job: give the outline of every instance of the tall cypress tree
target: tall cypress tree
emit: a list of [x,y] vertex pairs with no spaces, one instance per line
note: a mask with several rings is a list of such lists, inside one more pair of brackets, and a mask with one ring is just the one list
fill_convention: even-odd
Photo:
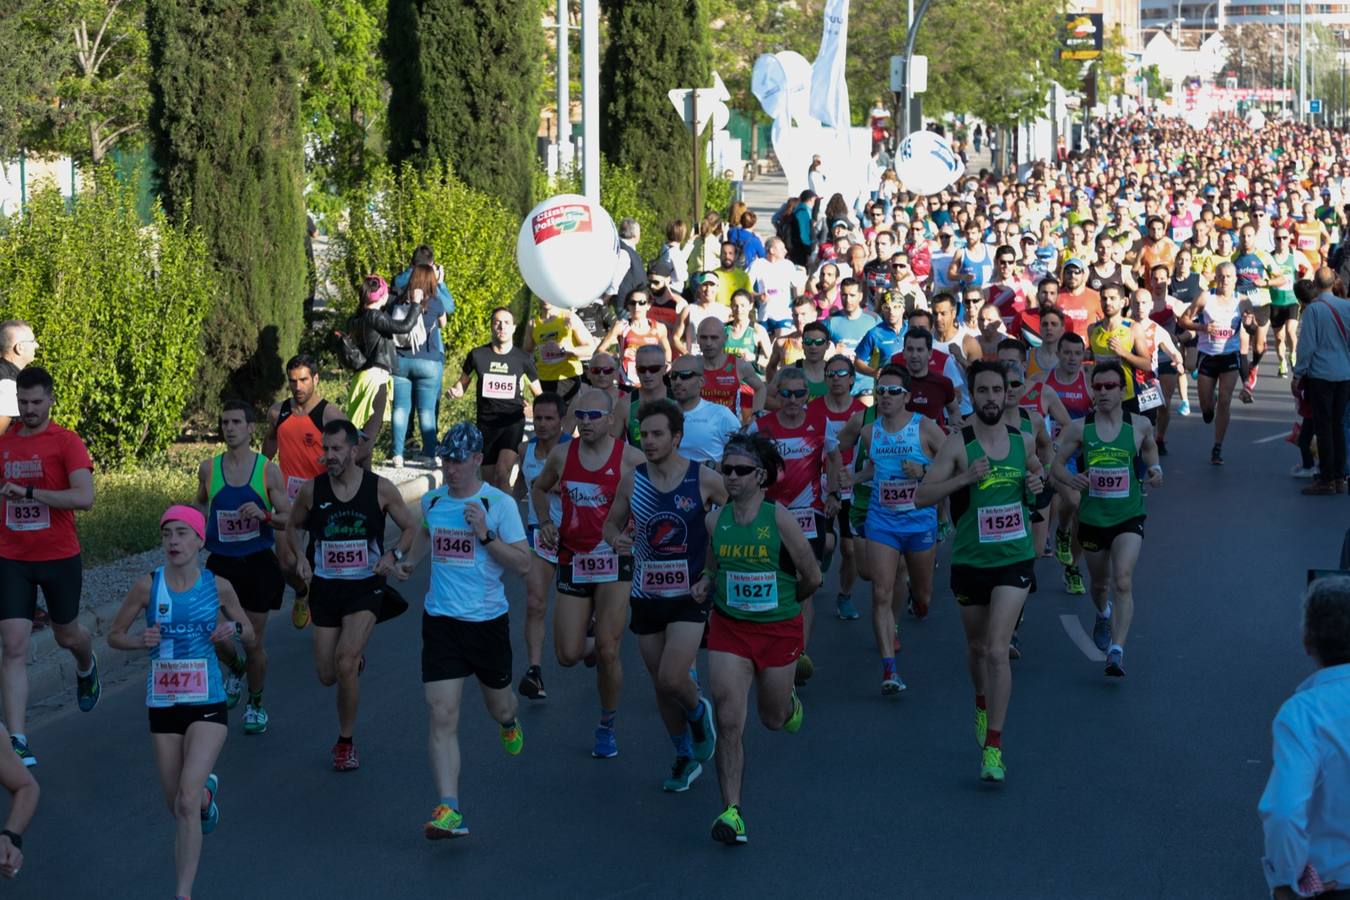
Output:
[[224,396],[239,396],[259,404],[268,401],[284,384],[283,360],[297,349],[306,287],[304,163],[299,107],[299,0],[150,0],[147,17],[152,71],[152,148],[167,213],[201,229],[221,276],[221,291],[202,328],[206,354],[201,370],[195,407],[211,414]]
[[494,195],[523,212],[529,206],[539,121],[539,84],[543,43],[539,5],[517,0],[390,0],[386,51],[391,89],[389,112],[390,158],[396,164],[409,159],[423,166],[449,160],[456,174],[472,187]]
[[601,70],[601,148],[608,161],[635,169],[643,198],[660,219],[647,225],[660,227],[669,219],[688,217],[693,204],[691,140],[666,94],[671,89],[711,86],[709,32],[706,0],[606,0],[604,5],[608,18],[608,40]]

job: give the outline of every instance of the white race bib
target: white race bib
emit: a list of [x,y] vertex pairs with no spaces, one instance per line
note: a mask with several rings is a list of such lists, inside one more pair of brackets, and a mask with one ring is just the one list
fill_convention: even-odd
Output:
[[50,528],[50,506],[35,500],[17,500],[11,499],[6,502],[6,510],[5,523],[7,528],[12,531],[36,531]]
[[1127,499],[1130,494],[1130,475],[1128,467],[1090,467],[1087,474],[1089,485],[1088,495],[1092,498],[1107,499]]
[[301,488],[309,479],[302,478],[294,476],[288,476],[286,483],[286,491],[288,499],[293,502],[298,495]]
[[504,400],[515,400],[518,383],[518,377],[511,375],[488,374],[482,376],[482,394],[484,398]]
[[366,540],[319,541],[316,558],[315,574],[321,577],[343,579],[359,579],[373,576],[374,572],[369,559],[369,548]]
[[260,534],[260,524],[257,519],[242,516],[238,510],[217,510],[217,537],[223,543],[245,542],[258,538]]
[[433,562],[454,566],[471,567],[475,564],[476,547],[477,543],[476,535],[470,529],[454,529],[437,527],[432,531],[432,554]]
[[572,582],[577,583],[605,583],[618,581],[618,555],[612,551],[604,551],[585,554],[574,554],[572,561]]
[[790,511],[801,528],[805,537],[809,540],[817,538],[816,514],[814,509],[794,509]]
[[658,560],[644,561],[640,563],[641,572],[637,580],[642,594],[665,597],[675,597],[689,595],[690,587],[688,560]]
[[726,579],[726,602],[730,608],[747,612],[765,612],[775,610],[778,605],[777,573],[773,571],[751,572],[727,571],[725,575]]
[[540,529],[535,528],[533,534],[533,548],[536,555],[541,559],[556,566],[558,562],[557,547],[550,549],[543,546]]
[[1150,385],[1138,390],[1137,395],[1138,406],[1141,412],[1145,412],[1162,406],[1164,402],[1162,391],[1157,385]]
[[155,704],[202,703],[209,699],[209,688],[207,674],[207,660],[202,658],[192,659],[157,659],[152,661],[151,698]]
[[882,506],[888,510],[900,512],[915,510],[914,498],[919,484],[915,481],[908,479],[887,479],[880,482],[878,486],[878,495]]
[[978,541],[982,543],[999,543],[1021,539],[1027,535],[1024,516],[1025,508],[1021,503],[1014,503],[996,506],[980,507],[977,511]]

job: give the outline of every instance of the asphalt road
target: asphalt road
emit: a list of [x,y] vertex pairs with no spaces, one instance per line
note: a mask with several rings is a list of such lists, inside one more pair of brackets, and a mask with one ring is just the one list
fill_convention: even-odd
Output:
[[[1279,704],[1312,668],[1301,650],[1296,619],[1306,567],[1336,565],[1349,498],[1303,498],[1287,473],[1297,454],[1281,440],[1258,443],[1290,426],[1287,382],[1265,377],[1255,406],[1236,409],[1223,469],[1208,465],[1209,435],[1197,414],[1175,425],[1164,487],[1150,493],[1146,546],[1136,582],[1138,608],[1124,680],[1108,680],[1072,639],[1063,617],[1091,628],[1090,601],[1063,594],[1056,563],[1040,562],[1042,591],[1030,601],[1005,744],[1010,780],[999,788],[980,783],[962,638],[943,560],[933,614],[922,624],[906,618],[899,666],[910,688],[900,698],[882,698],[868,623],[818,618],[811,649],[818,674],[804,691],[805,725],[796,737],[749,728],[744,811],[751,843],[728,849],[708,837],[720,806],[713,767],[684,795],[660,792],[673,755],[631,636],[623,644],[627,680],[619,722],[620,757],[600,762],[588,756],[598,705],[591,669],[562,670],[545,654],[549,700],[523,706],[525,753],[509,758],[474,691],[465,693],[461,803],[473,834],[457,842],[427,843],[420,828],[437,799],[426,763],[417,610],[378,628],[370,647],[357,737],[363,768],[354,774],[330,771],[328,753],[336,733],[333,692],[320,688],[312,672],[310,636],[279,620],[270,632],[269,734],[245,738],[236,709],[220,764],[222,822],[207,842],[195,897],[643,896],[873,894],[893,890],[903,897],[1257,898],[1264,894],[1257,801],[1270,765],[1269,723]],[[173,887],[171,822],[159,795],[143,706],[143,681],[133,678],[109,687],[93,714],[69,709],[41,716],[29,729],[44,793],[21,878],[0,888],[9,898],[169,897]],[[518,673],[523,669],[522,590],[511,589]],[[426,582],[425,567],[408,583],[417,598]]]

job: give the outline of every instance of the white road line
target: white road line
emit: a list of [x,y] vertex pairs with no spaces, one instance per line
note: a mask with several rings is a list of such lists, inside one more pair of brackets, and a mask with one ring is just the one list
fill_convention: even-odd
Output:
[[1285,430],[1270,436],[1253,441],[1254,444],[1263,444],[1287,438],[1290,433],[1288,429]]
[[1105,656],[1095,645],[1084,629],[1078,617],[1070,614],[1061,614],[1059,618],[1064,629],[1069,638],[1073,641],[1089,660],[1097,662],[1105,662]]

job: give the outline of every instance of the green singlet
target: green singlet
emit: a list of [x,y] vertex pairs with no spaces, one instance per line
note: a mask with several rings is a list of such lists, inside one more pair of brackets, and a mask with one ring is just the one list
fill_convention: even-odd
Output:
[[1119,432],[1113,440],[1105,441],[1098,435],[1094,413],[1084,419],[1083,436],[1083,449],[1089,486],[1082,494],[1079,514],[1081,523],[1101,527],[1108,527],[1145,515],[1145,505],[1134,463],[1136,458],[1135,435],[1130,413],[1123,413]]
[[[855,482],[850,507],[850,522],[855,532],[858,532],[866,517],[870,500],[871,482]],[[863,445],[860,434],[853,460],[853,470],[856,474],[861,471],[867,459],[867,448]],[[863,426],[873,423],[877,417],[877,408],[875,403],[864,410]]]
[[756,349],[755,330],[753,324],[747,324],[744,329],[740,338],[735,338],[732,333],[730,324],[723,326],[726,335],[725,352],[734,356],[752,363],[757,372],[762,374],[762,367],[756,362]]
[[735,619],[756,622],[772,622],[790,620],[801,612],[796,593],[796,570],[780,539],[775,518],[775,503],[764,499],[755,517],[747,526],[735,522],[733,503],[723,507],[712,535],[712,551],[717,561],[715,603],[718,610]]
[[[962,488],[951,496],[951,510],[956,529],[952,564],[984,568],[994,568],[1035,559],[1035,554],[1029,526],[1030,515],[1026,502],[1026,449],[1020,429],[1005,425],[1009,442],[1009,452],[1002,460],[989,459],[990,471],[979,483]],[[978,440],[973,425],[962,428],[968,466],[987,455]]]

